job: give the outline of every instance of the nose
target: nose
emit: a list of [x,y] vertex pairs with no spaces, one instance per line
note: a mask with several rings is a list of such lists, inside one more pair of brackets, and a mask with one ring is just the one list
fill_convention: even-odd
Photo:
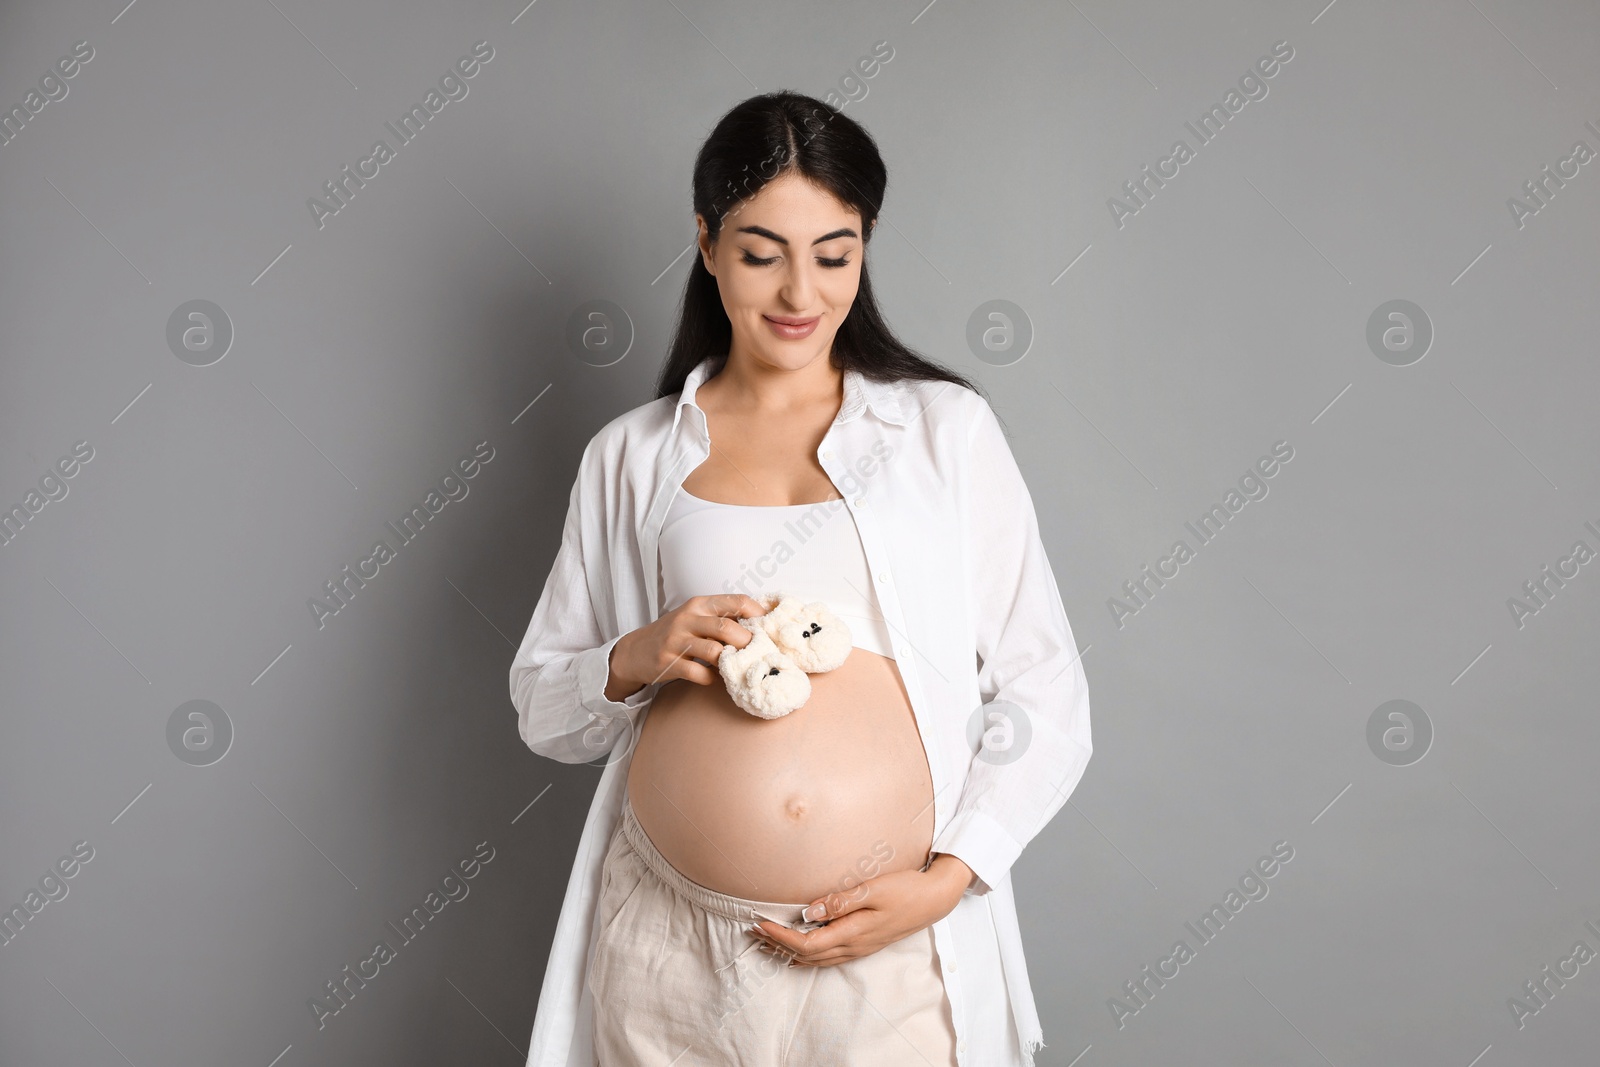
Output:
[[816,268],[813,262],[808,257],[798,261],[791,258],[780,293],[786,304],[798,313],[802,313],[812,307],[817,290],[816,280],[813,273]]

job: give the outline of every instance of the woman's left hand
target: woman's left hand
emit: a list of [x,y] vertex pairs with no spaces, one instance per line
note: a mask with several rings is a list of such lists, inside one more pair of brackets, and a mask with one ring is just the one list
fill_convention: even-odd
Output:
[[783,955],[791,957],[790,965],[831,966],[871,954],[938,921],[953,910],[973,878],[973,871],[954,855],[939,852],[927,869],[894,872],[867,879],[848,892],[831,893],[809,906],[807,918],[828,920],[827,925],[802,934],[769,921],[756,924],[749,932]]

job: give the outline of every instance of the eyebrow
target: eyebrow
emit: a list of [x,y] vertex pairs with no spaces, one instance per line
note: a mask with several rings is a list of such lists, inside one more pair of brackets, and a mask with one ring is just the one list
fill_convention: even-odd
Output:
[[[790,243],[788,239],[763,227],[755,225],[738,227],[736,232],[757,234],[786,246]],[[843,227],[815,239],[811,245],[820,244],[830,240],[842,237],[858,237],[857,233],[853,228]]]

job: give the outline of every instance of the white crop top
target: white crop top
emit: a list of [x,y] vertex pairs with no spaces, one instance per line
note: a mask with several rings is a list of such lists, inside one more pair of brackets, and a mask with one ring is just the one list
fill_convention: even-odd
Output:
[[680,488],[667,511],[658,545],[663,612],[676,608],[692,596],[737,593],[753,596],[774,591],[786,592],[806,602],[823,602],[850,627],[854,646],[894,659],[888,625],[884,622],[857,529],[842,499],[787,506],[734,505],[704,500]]

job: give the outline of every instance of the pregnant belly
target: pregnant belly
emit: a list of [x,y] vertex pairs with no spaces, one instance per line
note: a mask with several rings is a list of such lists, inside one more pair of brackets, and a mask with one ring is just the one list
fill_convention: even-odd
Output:
[[920,869],[928,859],[933,830],[932,779],[907,694],[894,661],[857,647],[838,669],[811,676],[812,692],[807,704],[786,716],[767,721],[747,714],[734,704],[719,679],[709,687],[678,679],[662,687],[648,709],[628,774],[628,796],[642,828],[670,863],[692,881],[728,895],[777,903],[805,903],[886,872]]

